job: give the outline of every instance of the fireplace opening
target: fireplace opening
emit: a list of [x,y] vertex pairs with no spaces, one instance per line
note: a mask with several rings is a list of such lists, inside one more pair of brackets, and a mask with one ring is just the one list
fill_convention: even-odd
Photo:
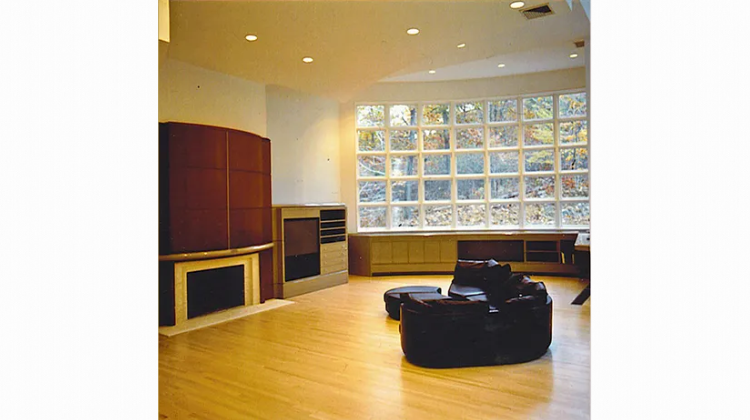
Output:
[[187,272],[187,315],[188,319],[218,311],[244,305],[245,300],[244,279],[244,265],[239,265]]

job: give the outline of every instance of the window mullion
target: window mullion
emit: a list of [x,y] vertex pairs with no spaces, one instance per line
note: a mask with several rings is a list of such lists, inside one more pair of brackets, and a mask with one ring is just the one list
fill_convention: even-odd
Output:
[[519,191],[519,228],[525,228],[525,198],[524,193],[525,189],[524,174],[525,157],[523,148],[524,128],[523,121],[524,117],[523,110],[523,101],[521,97],[517,97],[517,109],[519,110],[517,114],[517,148],[519,157],[518,161]]
[[391,160],[390,139],[392,128],[390,124],[390,104],[385,104],[385,141],[386,163],[386,189],[385,193],[386,195],[385,199],[386,213],[386,230],[390,231],[392,228],[392,218],[391,195],[392,183],[390,174],[391,170],[390,165]]
[[[494,179],[516,178],[518,187],[518,197],[513,199],[498,199],[496,203],[518,203],[518,229],[538,228],[542,226],[528,225],[526,217],[527,205],[547,203],[554,206],[554,228],[563,228],[563,203],[574,202],[590,203],[590,195],[584,198],[563,196],[563,176],[574,175],[585,175],[590,177],[590,143],[591,139],[590,106],[584,116],[572,116],[560,117],[560,98],[567,100],[568,94],[579,93],[579,90],[563,90],[496,98],[457,100],[413,101],[385,103],[359,103],[354,106],[364,109],[363,113],[355,115],[354,133],[356,141],[355,150],[355,205],[357,228],[361,225],[360,212],[362,208],[385,206],[385,230],[394,230],[394,206],[402,205],[415,206],[418,213],[417,225],[419,230],[428,229],[426,214],[427,206],[444,206],[450,204],[450,225],[441,228],[458,229],[462,227],[458,220],[458,206],[484,204],[484,223],[472,228],[492,229],[492,188]],[[525,197],[526,176],[541,176],[554,177],[555,195],[546,199],[534,199]],[[524,146],[524,132],[528,124],[549,124],[552,128],[553,143],[549,145]],[[512,147],[490,148],[490,128],[500,126],[515,126],[517,144]],[[359,177],[359,159],[363,156],[385,156],[385,179],[371,176]],[[560,131],[562,123],[583,121],[588,131],[586,143],[562,143]],[[517,173],[491,173],[492,153],[513,152],[518,154]],[[459,179],[483,179],[484,194],[481,200],[458,201]],[[512,99],[515,103],[516,113],[515,120],[490,122],[491,110],[490,104],[501,99]],[[431,179],[450,181],[450,200],[427,203],[425,183]],[[359,182],[384,182],[385,202],[370,202],[360,203]],[[449,145],[448,150],[424,150],[424,129],[447,130]],[[589,168],[563,171],[561,161],[563,152],[577,149],[581,149],[589,160]],[[471,102],[481,104],[482,123],[458,124],[457,105]],[[394,130],[416,130],[416,150],[391,150],[391,140]],[[394,181],[410,181],[418,183],[418,191],[414,202],[393,202]],[[457,144],[459,131],[470,128],[482,129],[482,149],[458,149]],[[426,126],[423,120],[425,107],[430,104],[447,104],[448,120],[442,125]],[[450,159],[450,171],[445,175],[426,175],[425,158],[431,155],[447,155]],[[384,150],[359,150],[359,130],[370,132],[382,131],[384,135]],[[544,106],[544,102],[530,98],[551,98],[552,118],[525,120],[524,104],[527,100],[531,106]],[[539,153],[534,150],[548,150],[553,152],[552,171],[526,172],[526,151],[535,159],[545,159],[545,153]],[[393,126],[390,114],[401,104],[412,106],[416,113],[414,125],[401,126],[401,118]],[[408,165],[410,159],[416,158],[416,174],[400,176],[394,180],[393,158],[398,158]],[[474,168],[477,162],[471,154],[481,152],[483,167],[482,173],[458,175],[459,157],[464,157],[461,163],[466,169]],[[363,116],[363,124],[374,126],[359,127],[359,115]],[[378,117],[379,110],[371,108],[382,106],[382,121]],[[587,106],[587,96],[576,100]],[[476,186],[474,182],[463,181],[472,189]],[[535,116],[544,116],[536,111],[530,111]],[[435,158],[435,162],[442,166],[442,160]],[[472,113],[470,104],[464,111]],[[581,161],[576,153],[577,166]],[[498,224],[497,229],[506,228]]]

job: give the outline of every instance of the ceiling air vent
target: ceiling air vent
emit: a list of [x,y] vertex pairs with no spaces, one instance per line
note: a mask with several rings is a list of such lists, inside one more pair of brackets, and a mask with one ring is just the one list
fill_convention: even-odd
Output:
[[539,18],[550,15],[555,14],[549,6],[549,4],[545,4],[540,6],[536,6],[532,8],[521,10],[521,13],[529,20]]

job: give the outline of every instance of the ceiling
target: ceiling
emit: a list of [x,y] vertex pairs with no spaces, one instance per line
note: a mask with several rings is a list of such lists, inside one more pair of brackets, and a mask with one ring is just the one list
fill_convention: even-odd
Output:
[[[490,77],[584,66],[584,48],[575,48],[574,41],[589,38],[589,20],[576,0],[571,10],[565,0],[527,1],[526,7],[549,3],[554,15],[531,20],[509,7],[511,0],[479,1],[342,1],[170,1],[170,40],[167,57],[265,84],[278,85],[343,101],[350,99],[356,92],[378,82],[455,80]],[[244,39],[247,34],[257,34],[258,40],[251,43]],[[413,27],[419,28],[419,35],[407,35],[406,30]],[[314,62],[309,64],[301,62],[304,56],[314,57]],[[575,51],[580,56],[570,60],[569,54]],[[457,48],[458,43],[466,43],[466,48]],[[500,63],[507,64],[502,69],[496,66]]]

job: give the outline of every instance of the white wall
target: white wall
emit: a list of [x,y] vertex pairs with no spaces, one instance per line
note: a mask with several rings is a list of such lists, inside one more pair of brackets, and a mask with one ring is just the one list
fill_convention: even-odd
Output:
[[587,80],[585,67],[495,78],[458,81],[415,83],[379,83],[357,94],[352,101],[341,104],[340,121],[341,191],[341,199],[349,209],[348,232],[357,232],[355,208],[356,204],[356,135],[354,110],[356,102],[417,101],[426,101],[474,99],[527,94],[560,90],[584,88]]
[[340,143],[339,104],[335,101],[277,86],[268,85],[266,89],[267,137],[271,139],[272,155],[272,187],[274,204],[299,204],[341,202],[340,156],[339,151]]
[[265,85],[206,69],[168,58],[169,44],[159,40],[159,113],[158,117],[160,122],[173,121],[219,126],[241,130],[267,137]]

